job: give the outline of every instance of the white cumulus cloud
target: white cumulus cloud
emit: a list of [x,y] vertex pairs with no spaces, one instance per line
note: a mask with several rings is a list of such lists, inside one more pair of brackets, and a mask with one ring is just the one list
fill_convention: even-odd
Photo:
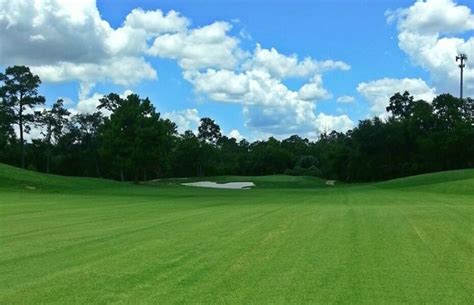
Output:
[[143,29],[151,36],[156,36],[165,33],[184,32],[190,24],[189,20],[176,11],[172,10],[165,14],[160,10],[145,11],[139,8],[138,9],[134,9],[127,16],[124,23],[124,26],[136,29]]
[[334,130],[341,132],[345,132],[353,128],[355,124],[347,115],[341,115],[337,116],[331,115],[327,115],[324,113],[320,113],[317,117],[316,122],[317,130],[321,133],[326,132],[330,132]]
[[[258,45],[252,57],[243,61],[240,69],[208,69],[204,71],[189,70],[184,72],[184,78],[193,84],[196,92],[218,102],[228,102],[239,103],[244,106],[243,111],[246,126],[265,133],[282,134],[315,131],[320,130],[317,125],[316,102],[331,97],[331,93],[323,86],[322,72],[329,70],[344,70],[349,69],[348,65],[342,62],[328,61],[316,61],[310,58],[299,61],[296,55],[285,55],[278,52],[275,48],[265,49]],[[297,90],[291,90],[284,82],[284,78],[295,77],[307,81]]]
[[237,139],[235,140],[238,142],[245,138],[242,136],[238,130],[234,129],[230,131],[229,136],[231,138]]
[[[296,130],[304,132],[318,130],[321,120],[316,111],[316,102],[331,97],[331,93],[323,85],[323,74],[332,70],[345,71],[351,69],[347,63],[331,59],[317,60],[312,57],[300,57],[296,54],[282,54],[275,48],[265,48],[257,43],[252,51],[244,50],[240,44],[239,31],[233,35],[233,27],[238,27],[238,23],[219,21],[193,28],[189,19],[175,11],[133,9],[118,28],[114,28],[100,16],[95,0],[72,1],[58,0],[18,0],[2,2],[0,13],[0,39],[2,46],[0,65],[26,64],[45,82],[79,81],[80,85],[79,100],[77,107],[78,112],[94,111],[100,94],[90,94],[97,83],[111,83],[127,87],[143,81],[158,79],[158,73],[149,61],[152,56],[175,60],[183,70],[183,77],[193,85],[196,93],[217,102],[227,102],[240,103],[248,126],[281,134]],[[170,118],[174,118],[181,130],[195,127],[199,120],[196,108],[164,114]],[[300,88],[291,89],[284,83],[287,78],[299,78],[304,82]],[[241,28],[240,37],[249,38]],[[333,124],[339,128],[342,124]]]
[[331,97],[331,94],[323,87],[323,83],[321,75],[315,75],[309,82],[305,84],[300,88],[298,92],[298,96],[301,100],[308,101],[312,101],[317,100],[326,99]]
[[242,52],[238,46],[239,40],[227,34],[233,26],[226,22],[215,22],[209,25],[183,32],[172,34],[166,34],[157,36],[148,52],[148,54],[177,60],[181,67],[186,70],[195,70],[209,68],[234,69]]
[[302,60],[299,60],[296,54],[289,55],[280,54],[275,48],[267,49],[263,48],[258,43],[252,57],[245,65],[246,69],[261,69],[267,72],[274,77],[280,79],[294,77],[310,77],[315,74],[331,70],[349,70],[351,66],[341,61],[328,60],[320,61],[315,60],[310,57],[307,57]]
[[408,78],[400,79],[385,78],[383,79],[360,83],[357,88],[358,92],[364,96],[369,103],[372,114],[384,117],[386,114],[386,108],[389,104],[389,100],[395,93],[407,91],[417,99],[422,99],[430,103],[435,96],[435,89],[430,87],[421,79],[412,79]]
[[[471,34],[464,38],[460,35],[469,33],[474,30],[474,15],[469,7],[460,5],[451,0],[428,0],[424,1],[418,1],[409,7],[386,13],[389,22],[397,22],[399,47],[407,54],[414,63],[429,71],[433,83],[439,93],[448,92],[458,95],[459,77],[459,69],[455,61],[455,56],[459,53],[466,53],[470,58],[474,58],[474,38]],[[474,66],[467,64],[465,71],[465,91],[467,95],[474,95]]]
[[354,102],[355,100],[356,99],[352,96],[345,95],[338,97],[336,101],[339,103],[344,104],[349,104]]
[[200,123],[200,116],[197,109],[193,108],[191,109],[184,109],[186,110],[168,112],[163,114],[163,117],[170,120],[175,123],[176,123],[178,132],[183,134],[187,130],[191,130],[196,134]]
[[64,62],[48,65],[31,66],[32,72],[41,76],[42,80],[48,82],[60,82],[64,81],[77,80],[81,82],[81,88],[85,91],[80,93],[87,95],[95,83],[100,81],[104,82],[108,81],[125,86],[135,84],[140,81],[157,78],[157,74],[151,65],[142,58],[138,57],[120,57],[104,60],[101,64],[93,63],[78,63]]

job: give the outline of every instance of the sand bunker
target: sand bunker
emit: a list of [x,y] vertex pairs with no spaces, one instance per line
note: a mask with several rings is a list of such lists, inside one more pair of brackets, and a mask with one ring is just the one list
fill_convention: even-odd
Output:
[[336,180],[326,180],[326,185],[334,186],[336,182]]
[[207,181],[200,181],[202,182],[183,183],[181,184],[186,186],[203,187],[211,188],[230,189],[248,189],[253,186],[255,186],[256,185],[252,182],[237,182],[223,183],[219,183]]

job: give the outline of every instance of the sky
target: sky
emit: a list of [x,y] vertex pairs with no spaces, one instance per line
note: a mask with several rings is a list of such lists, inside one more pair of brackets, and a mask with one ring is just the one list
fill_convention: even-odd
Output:
[[[124,96],[132,92],[150,98],[161,115],[177,123],[179,132],[189,129],[196,131],[201,117],[211,117],[220,125],[224,134],[239,140],[243,137],[253,141],[271,136],[282,139],[293,134],[314,139],[323,132],[332,130],[346,131],[354,127],[358,121],[375,116],[387,117],[385,110],[390,96],[399,91],[407,90],[417,98],[430,101],[438,94],[447,92],[459,96],[459,69],[455,61],[456,54],[463,52],[474,60],[474,2],[470,0],[375,1],[369,0],[304,1],[230,0],[226,1],[182,0],[165,1],[97,0],[74,1],[70,0],[0,0],[0,68],[15,65],[26,65],[42,79],[41,92],[49,104],[62,97],[73,113],[93,112],[101,96],[114,91]],[[468,61],[465,70],[464,96],[474,96],[474,64]]]

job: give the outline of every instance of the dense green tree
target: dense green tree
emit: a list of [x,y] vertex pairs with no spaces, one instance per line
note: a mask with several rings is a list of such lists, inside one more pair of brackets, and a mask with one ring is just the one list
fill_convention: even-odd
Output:
[[466,100],[462,100],[453,96],[449,94],[441,94],[434,99],[432,103],[433,104],[434,112],[437,122],[437,128],[446,130],[455,128],[457,124],[461,124],[467,120],[468,116],[466,104]]
[[200,125],[198,128],[198,136],[197,136],[200,141],[200,148],[198,168],[198,175],[201,176],[213,174],[217,173],[218,169],[218,160],[217,143],[222,136],[220,126],[214,122],[216,121],[206,117],[200,119]]
[[58,99],[52,106],[50,109],[44,109],[40,112],[37,113],[37,117],[36,122],[42,129],[41,133],[44,137],[43,142],[46,147],[46,172],[49,173],[50,171],[51,155],[53,147],[53,143],[58,141],[63,134],[64,127],[67,125],[69,118],[70,113],[64,106],[64,102],[62,99]]
[[17,164],[18,147],[17,142],[17,138],[13,127],[14,121],[12,113],[10,108],[5,106],[3,102],[0,99],[0,162],[10,163],[13,164]]
[[0,102],[0,150],[3,151],[7,148],[7,146],[12,144],[16,138],[15,133],[13,127],[14,121],[14,117],[12,112],[12,108],[4,104],[2,99]]
[[[147,180],[149,176],[148,174],[149,170],[154,176],[164,176],[170,169],[171,150],[174,144],[176,133],[176,125],[169,120],[164,120],[160,118],[160,114],[155,112],[154,113],[154,108],[151,114],[141,119],[142,121],[137,131],[134,153],[135,162],[138,166],[137,169],[142,171],[143,175],[143,180]],[[136,180],[138,180],[138,174],[136,174]]]
[[250,145],[251,165],[251,170],[253,175],[268,174],[279,174],[283,173],[286,169],[291,168],[291,153],[281,147],[281,142],[271,136],[267,141],[259,141],[255,142]]
[[20,142],[21,168],[25,167],[24,133],[28,133],[35,118],[33,111],[34,107],[45,103],[45,98],[38,93],[38,88],[41,82],[39,76],[32,74],[29,68],[24,66],[14,66],[6,68],[5,73],[0,73],[0,97],[2,100],[3,107],[9,108],[9,112],[12,116],[14,124],[18,124],[20,136]]
[[200,123],[200,125],[198,129],[198,137],[200,140],[210,144],[216,144],[221,137],[222,136],[219,125],[216,124],[214,120],[204,117],[206,118],[201,118]]
[[435,124],[435,116],[433,112],[433,106],[425,101],[419,100],[413,103],[411,118],[409,122],[414,125],[411,127],[418,132],[420,131],[425,132],[429,132],[434,128]]
[[315,155],[320,159],[322,176],[329,179],[344,180],[342,181],[352,180],[353,173],[348,170],[348,166],[351,148],[350,141],[350,136],[344,134],[333,130],[330,134],[322,134],[319,140],[314,147]]
[[68,123],[62,135],[58,140],[56,144],[55,155],[54,159],[56,164],[55,168],[55,172],[63,175],[78,176],[96,176],[90,170],[90,165],[93,164],[86,153],[85,154],[81,140],[81,133],[75,121],[76,116],[74,116]]
[[170,150],[170,139],[176,132],[176,126],[168,120],[162,120],[148,98],[142,99],[137,94],[131,94],[124,99],[115,94],[109,94],[101,99],[98,109],[105,109],[112,112],[110,117],[105,118],[104,123],[100,131],[101,149],[102,155],[113,163],[119,174],[121,180],[126,180],[126,175],[138,182],[141,172],[144,178],[147,178],[147,171],[151,169],[158,173],[163,166],[160,162],[165,159]]
[[175,148],[172,157],[171,161],[172,165],[172,172],[174,176],[181,177],[190,177],[199,175],[199,164],[200,146],[200,142],[196,135],[190,130],[186,130],[177,140]]
[[299,155],[297,159],[297,161],[293,169],[286,169],[285,174],[291,175],[295,175],[312,176],[321,177],[320,163],[319,161],[315,156],[311,155]]
[[414,101],[413,95],[412,97],[407,90],[403,94],[397,93],[393,95],[390,99],[388,108],[386,107],[387,112],[391,112],[393,116],[398,119],[406,119],[411,115]]
[[308,155],[309,151],[309,140],[305,138],[302,138],[297,135],[293,135],[288,138],[283,140],[281,143],[281,147],[290,153],[292,157],[292,166],[295,166],[299,158],[302,156]]
[[469,98],[465,98],[464,101],[463,111],[465,114],[465,116],[470,124],[473,125],[474,123],[474,99],[467,97]]
[[218,173],[223,175],[226,174],[239,173],[240,169],[239,163],[240,157],[244,152],[241,149],[235,138],[230,138],[226,136],[222,136],[218,141],[217,144],[219,150],[218,154],[219,162],[218,169]]
[[[84,167],[87,171],[87,175],[91,175],[94,171],[96,177],[101,177],[101,170],[99,154],[99,130],[105,120],[102,113],[97,111],[91,114],[86,113],[84,114],[78,114],[73,117],[73,127],[74,131],[77,135],[77,143],[80,147],[81,153],[83,156]],[[90,168],[91,163],[93,166],[93,171],[87,169]]]

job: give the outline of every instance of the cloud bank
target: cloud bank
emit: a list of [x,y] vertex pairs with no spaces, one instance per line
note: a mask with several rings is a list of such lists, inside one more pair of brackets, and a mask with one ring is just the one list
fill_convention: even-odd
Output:
[[[183,77],[193,85],[196,93],[218,103],[241,103],[247,127],[259,131],[270,131],[276,134],[283,134],[289,131],[308,133],[323,128],[316,112],[316,101],[331,98],[331,93],[323,86],[323,73],[334,70],[346,71],[351,68],[347,63],[331,59],[317,60],[310,57],[300,58],[295,54],[285,55],[272,48],[265,48],[257,43],[254,50],[245,50],[240,45],[241,31],[233,35],[233,23],[221,21],[198,27],[191,27],[191,21],[177,11],[170,11],[133,9],[125,18],[121,26],[115,29],[101,17],[94,0],[75,1],[53,0],[19,0],[4,2],[0,15],[0,39],[4,45],[0,58],[0,65],[24,64],[29,66],[46,82],[79,81],[81,90],[78,109],[82,111],[92,105],[97,98],[97,93],[91,93],[96,83],[110,83],[126,87],[148,80],[157,80],[159,72],[147,59],[154,57],[173,59],[182,69]],[[290,90],[284,81],[291,78],[303,79],[304,84],[297,90]],[[347,117],[324,115],[333,119],[324,123],[324,128],[337,128],[341,125],[337,122],[331,127],[330,121],[339,122]],[[177,112],[169,116],[178,116]]]

